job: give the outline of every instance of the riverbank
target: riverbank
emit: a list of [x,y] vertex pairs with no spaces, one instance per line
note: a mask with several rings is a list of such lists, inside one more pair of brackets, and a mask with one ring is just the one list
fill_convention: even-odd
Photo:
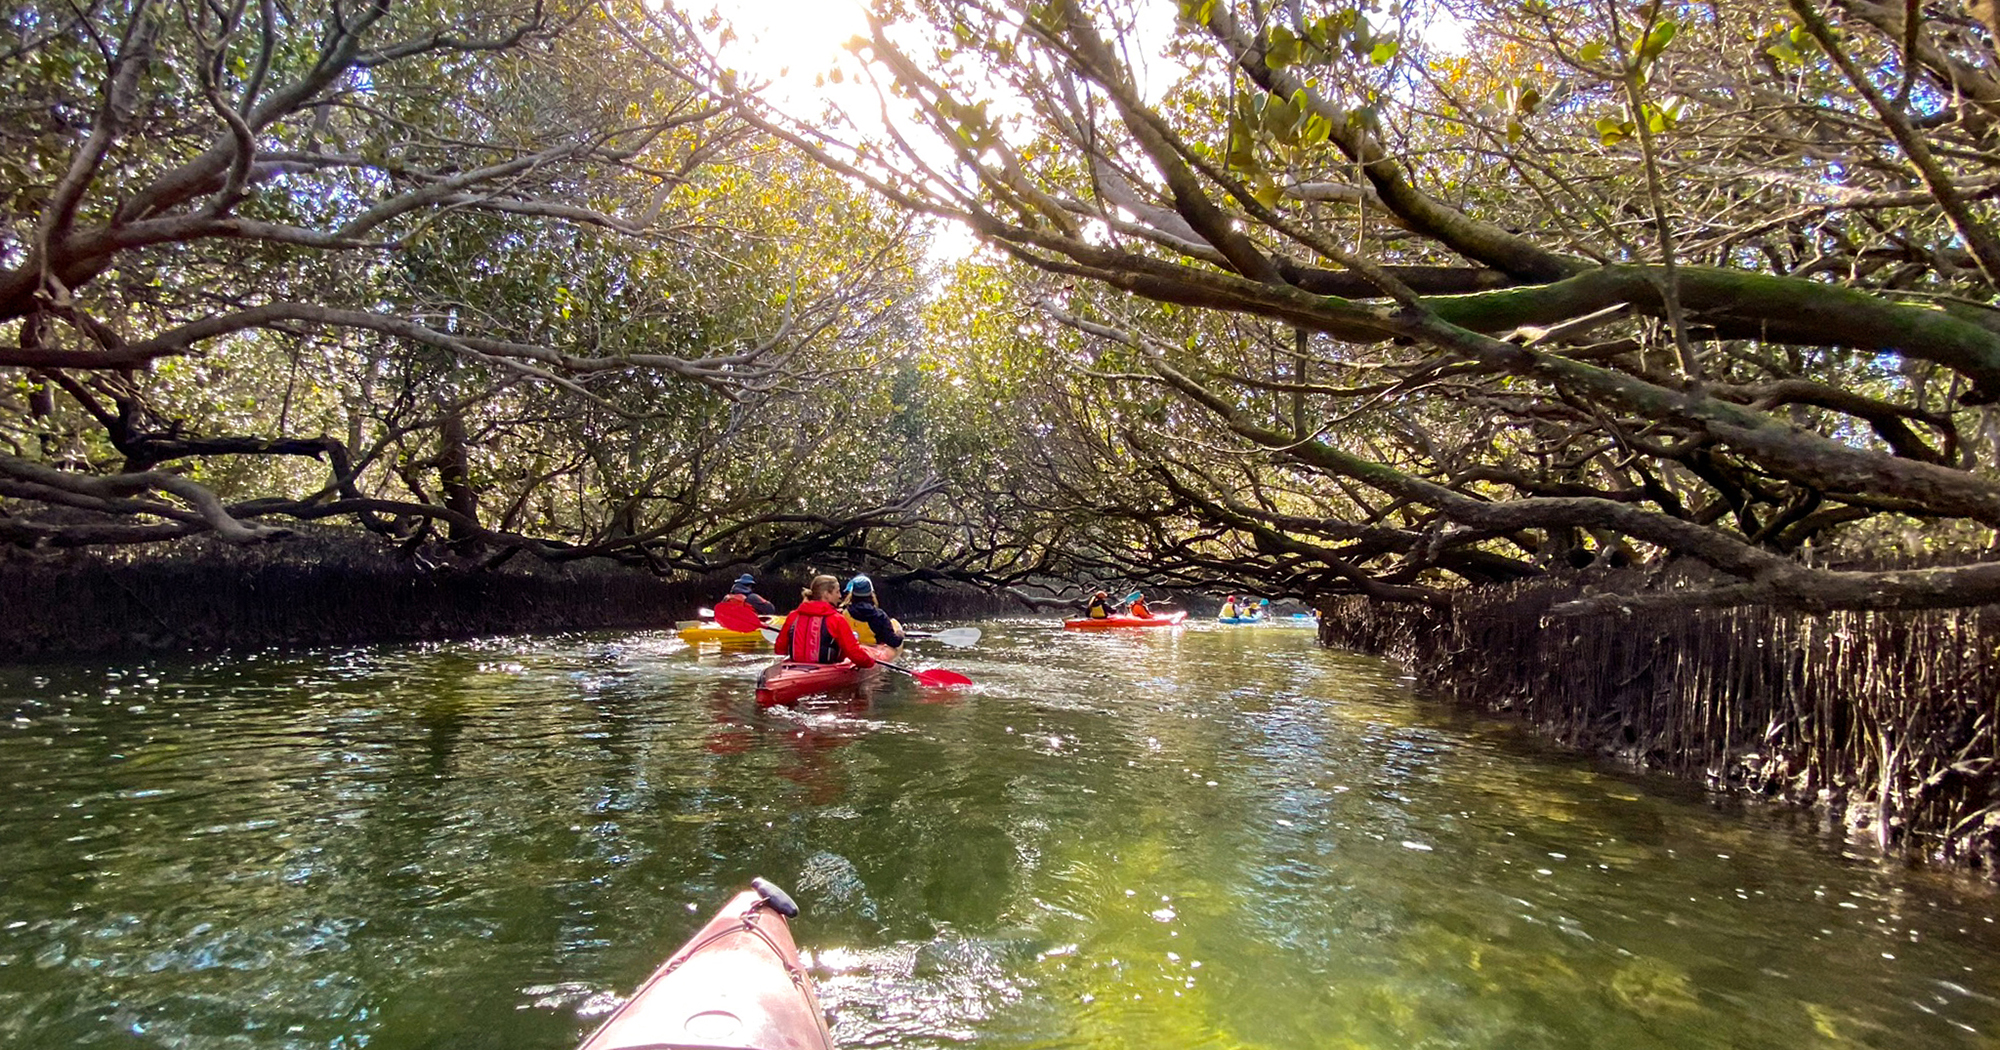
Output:
[[[0,661],[139,651],[212,650],[465,638],[484,635],[668,626],[723,596],[733,575],[666,578],[599,559],[556,565],[519,557],[496,569],[436,546],[409,558],[372,537],[327,530],[250,548],[197,539],[137,554],[93,551],[0,551]],[[968,616],[1018,610],[1016,604],[975,592],[920,585],[894,596],[893,608],[901,616]],[[770,576],[762,589],[773,596],[795,592],[806,572]]]
[[1349,599],[1326,608],[1320,632],[1324,644],[1395,659],[1409,668],[1423,690],[1449,702],[1521,720],[1569,746],[1608,754],[1729,792],[1749,793],[1825,810],[1884,853],[1921,856],[2000,877],[2000,649],[2000,607],[1903,613],[1845,612],[1814,616],[1760,609],[1650,611],[1640,616],[1550,617],[1549,607],[1582,593],[1575,581],[1539,581],[1462,595],[1449,612]]

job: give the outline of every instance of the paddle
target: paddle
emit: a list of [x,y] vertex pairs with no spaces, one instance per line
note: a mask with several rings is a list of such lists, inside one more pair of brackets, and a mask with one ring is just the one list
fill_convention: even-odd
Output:
[[904,632],[906,638],[914,640],[927,640],[941,643],[948,646],[962,648],[976,645],[981,637],[981,630],[977,628],[965,627],[936,632]]
[[[716,609],[716,622],[726,629],[742,631],[762,631],[767,639],[775,641],[780,633],[776,629],[767,627],[745,603],[725,602]],[[918,671],[893,663],[878,661],[880,665],[911,677],[923,685],[940,687],[973,685],[971,679],[957,672],[939,668]],[[977,629],[960,629],[962,631],[972,631],[976,642]],[[939,635],[953,633],[948,631]]]
[[915,679],[919,684],[929,687],[960,687],[974,685],[973,680],[963,674],[943,668],[935,668],[918,671],[891,662],[877,661],[877,665],[885,667]]
[[757,613],[747,602],[726,601],[710,612],[714,618],[716,623],[724,629],[742,632],[752,632],[764,629],[765,625]]

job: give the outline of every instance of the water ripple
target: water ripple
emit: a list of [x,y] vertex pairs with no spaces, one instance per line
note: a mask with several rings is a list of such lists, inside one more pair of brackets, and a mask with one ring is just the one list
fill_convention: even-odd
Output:
[[1774,811],[1719,813],[1694,792],[1551,755],[1514,733],[1422,704],[1387,665],[1316,649],[1308,632],[1218,628],[1074,635],[1045,620],[990,624],[978,650],[913,653],[976,678],[972,692],[931,695],[902,682],[802,711],[758,711],[748,693],[763,656],[690,651],[668,632],[559,636],[0,670],[0,876],[0,1045],[567,1048],[753,874],[787,881],[807,911],[795,925],[846,1050],[948,1046],[1403,1047],[1796,1047],[1986,1047],[2000,1025],[2000,939],[1990,898],[1960,884],[1841,854],[1814,824]]

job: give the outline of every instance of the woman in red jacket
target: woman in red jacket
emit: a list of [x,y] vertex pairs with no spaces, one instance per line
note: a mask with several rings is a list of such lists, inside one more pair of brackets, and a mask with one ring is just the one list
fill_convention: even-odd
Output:
[[840,583],[834,576],[823,575],[814,577],[805,593],[805,600],[786,617],[775,644],[775,652],[792,663],[835,664],[844,658],[862,668],[873,667],[877,661],[862,646],[845,616],[832,603],[840,594]]

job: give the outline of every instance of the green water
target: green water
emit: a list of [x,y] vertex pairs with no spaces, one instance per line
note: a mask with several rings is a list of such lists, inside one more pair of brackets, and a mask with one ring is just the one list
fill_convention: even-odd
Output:
[[790,887],[807,910],[795,924],[844,1047],[1248,1047],[1271,1048],[2000,1047],[2000,936],[1994,899],[1972,884],[1852,857],[1796,816],[1718,809],[1695,794],[1542,752],[1510,732],[1414,701],[1385,664],[1317,649],[1307,631],[1268,627],[1073,635],[1041,624],[999,623],[977,650],[918,653],[980,681],[965,696],[926,696],[898,679],[853,710],[759,713],[748,699],[759,656],[693,655],[668,635],[572,636],[0,672],[0,1047],[568,1047],[734,890],[759,873]]

